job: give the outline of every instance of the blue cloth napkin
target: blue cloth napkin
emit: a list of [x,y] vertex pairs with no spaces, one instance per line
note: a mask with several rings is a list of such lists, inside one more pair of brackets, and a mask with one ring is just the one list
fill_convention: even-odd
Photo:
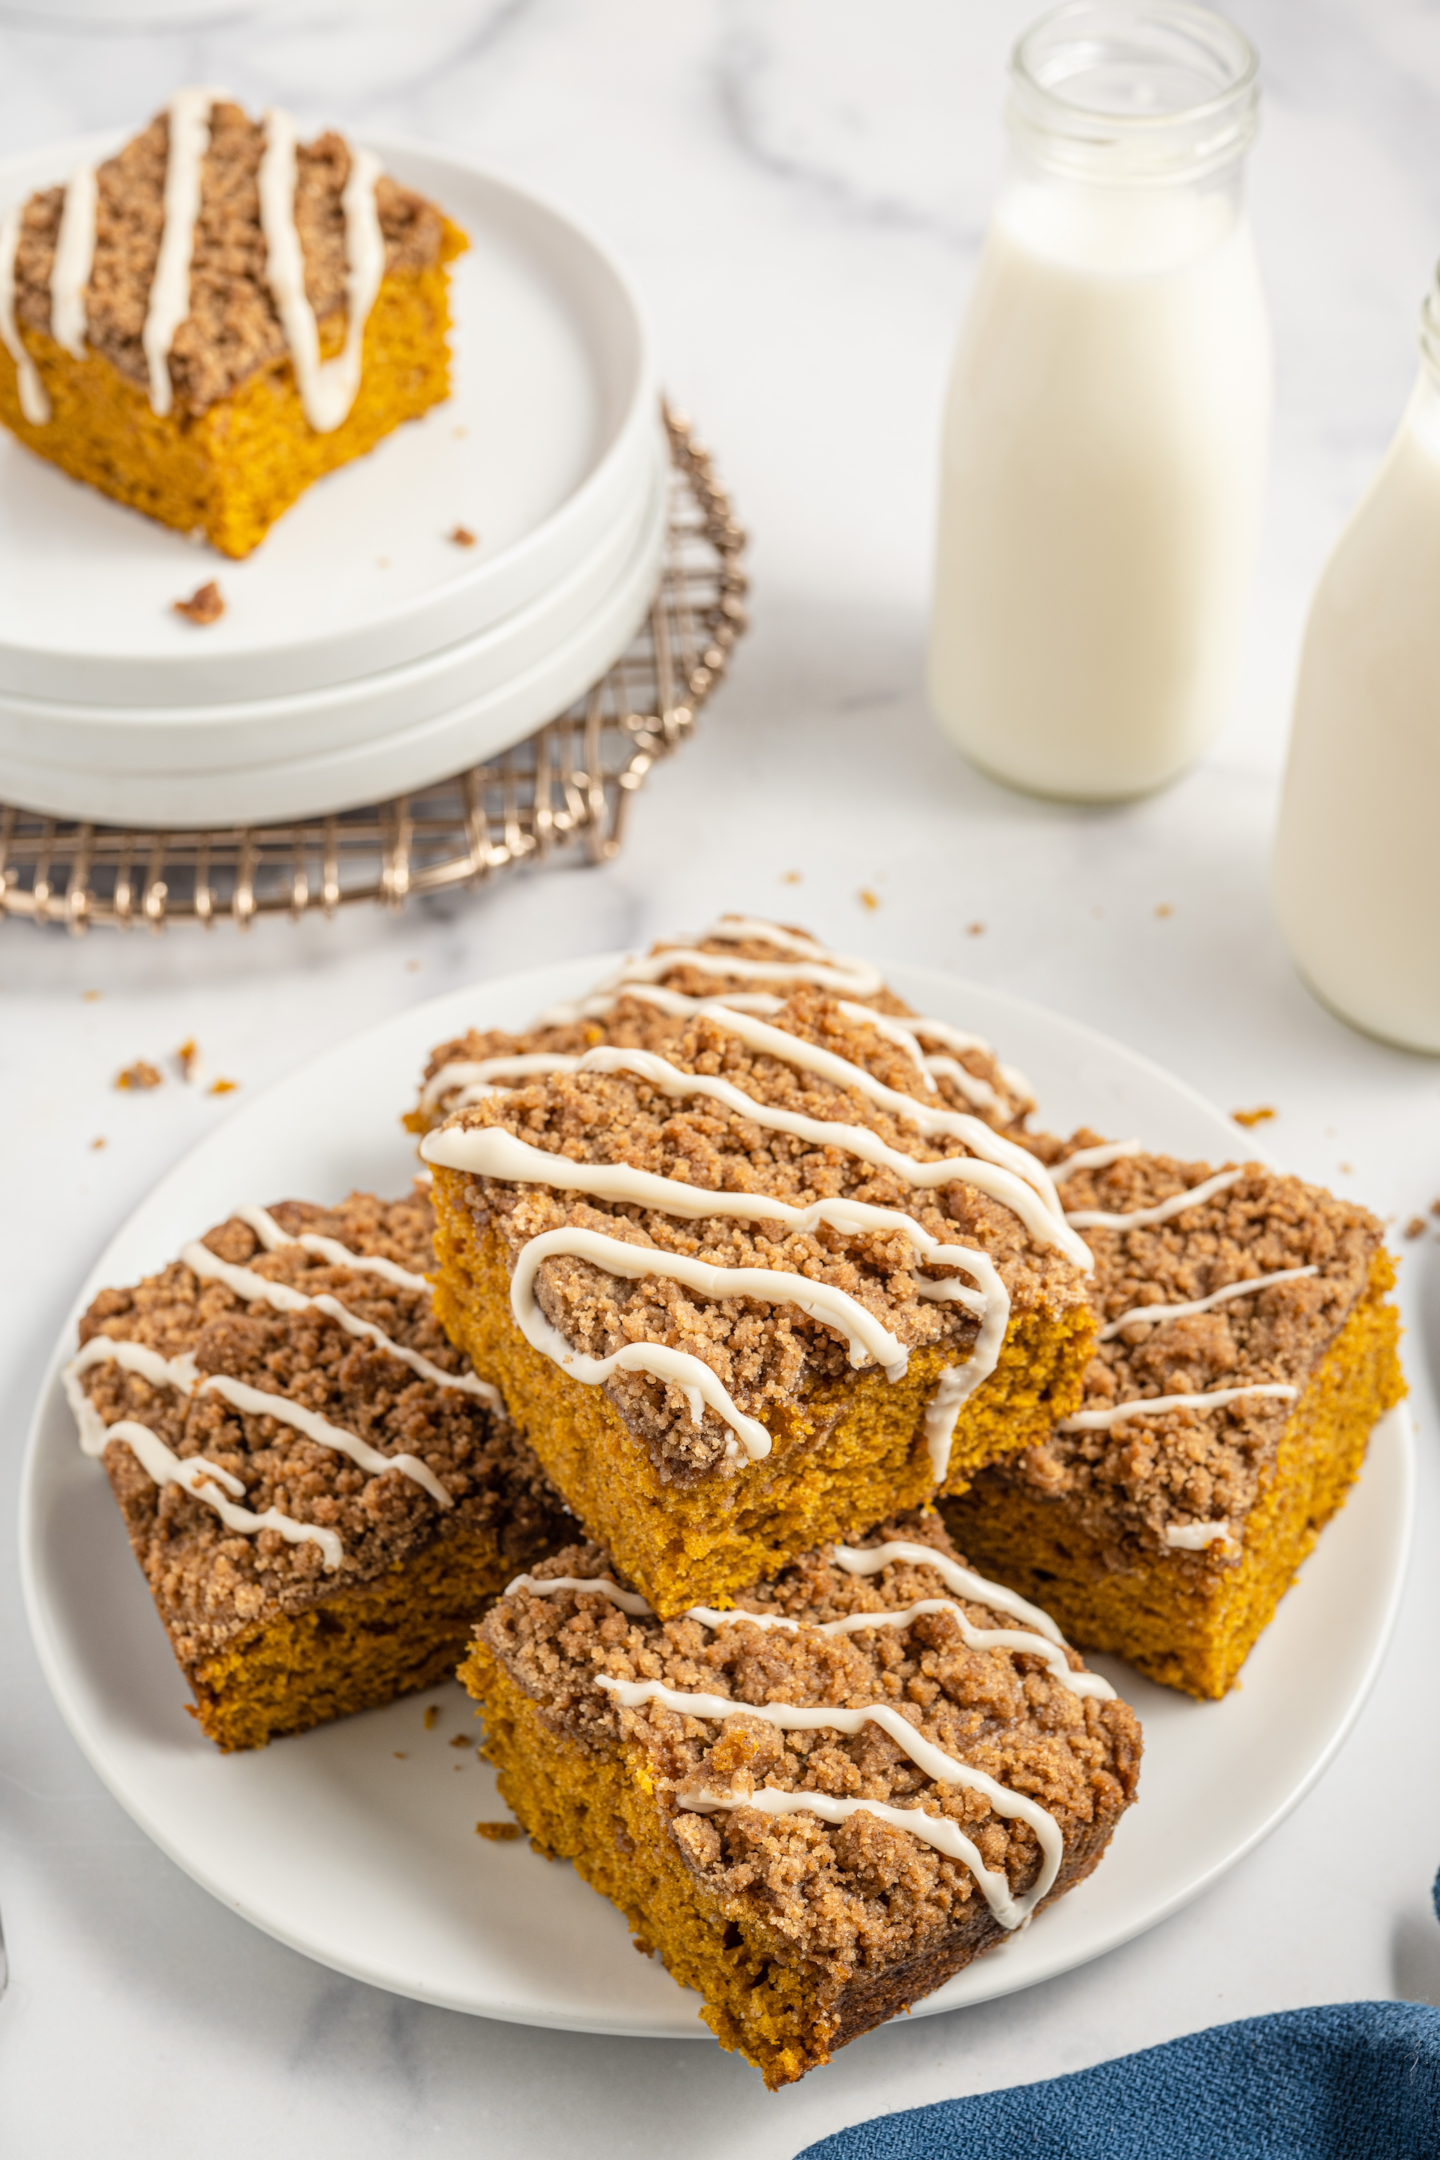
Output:
[[813,2144],[797,2160],[1436,2160],[1440,2153],[1440,2009],[1412,2003],[1360,2002],[1269,2015],[1220,2026],[1058,2079],[873,2119]]
[[1321,2009],[1247,2018],[1059,2078],[875,2118],[806,2147],[798,2160],[1437,2160],[1440,2155],[1440,2011],[1422,2002],[1331,2002]]
[[[1219,2026],[1061,2078],[871,2119],[805,2148],[796,2160],[1223,2160],[1440,2160],[1440,2009],[1417,2003],[1361,2002],[1279,2013]],[[1431,1898],[1440,1921],[1440,1874],[1437,1870]]]

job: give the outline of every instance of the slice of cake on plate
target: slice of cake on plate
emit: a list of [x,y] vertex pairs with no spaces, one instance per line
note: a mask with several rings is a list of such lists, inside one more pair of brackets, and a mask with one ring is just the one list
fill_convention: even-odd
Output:
[[852,1017],[857,1006],[919,1067],[923,1086],[939,1105],[975,1114],[1001,1132],[1019,1131],[1033,1105],[1033,1092],[1022,1074],[1001,1063],[991,1045],[975,1034],[933,1017],[915,1014],[868,961],[834,953],[800,928],[729,914],[693,938],[658,940],[647,955],[634,955],[587,996],[553,1007],[520,1032],[473,1029],[436,1047],[427,1064],[418,1103],[406,1122],[421,1134],[494,1087],[604,1043],[647,1049],[657,1022],[715,1002],[763,1018],[778,1013],[790,993],[803,986],[825,989]]
[[969,1570],[933,1515],[897,1518],[859,1547],[822,1547],[725,1610],[699,1609],[660,1622],[593,1544],[568,1549],[513,1585],[482,1623],[460,1677],[483,1706],[485,1745],[504,1797],[541,1851],[566,1858],[627,1917],[638,1943],[704,1999],[700,2013],[726,2048],[741,2050],[776,2088],[826,2061],[836,2048],[910,2007],[1090,1874],[1136,1791],[1141,1745],[1138,1720],[1101,1677],[1088,1673],[1043,1612]]
[[1395,1277],[1378,1222],[1365,1209],[1254,1163],[1222,1169],[1103,1146],[1086,1133],[1056,1174],[1061,1195],[1096,1256],[1093,1292],[1103,1328],[1080,1405],[1040,1444],[981,1472],[970,1491],[943,1504],[953,1533],[973,1558],[1047,1605],[1083,1648],[1120,1653],[1153,1679],[1203,1698],[1223,1696],[1360,1469],[1372,1427],[1406,1392],[1397,1354],[1398,1316],[1387,1298]]
[[[888,1514],[968,1481],[979,1463],[1037,1441],[1077,1402],[1095,1331],[1084,1283],[1089,1256],[1037,1158],[935,1087],[908,1026],[857,1001],[820,961],[807,980],[792,956],[763,1008],[674,990],[667,1005],[635,1008],[636,1041],[486,1060],[447,1122],[421,1142],[435,1179],[439,1317],[482,1375],[495,1381],[565,1501],[660,1613],[723,1599],[830,1536],[853,1536]],[[653,973],[684,964],[662,950]]]
[[0,224],[0,419],[31,449],[82,482],[236,558],[251,552],[274,521],[317,477],[372,449],[387,433],[450,395],[448,266],[466,240],[436,206],[384,174],[374,156],[331,132],[301,146],[287,114],[272,110],[258,123],[217,92],[188,88],[114,156],[34,195]]
[[432,1264],[430,1207],[422,1196],[388,1203],[357,1193],[333,1210],[295,1201],[237,1211],[158,1274],[99,1294],[80,1323],[81,1348],[63,1376],[86,1451],[101,1458],[205,1733],[224,1750],[254,1746],[431,1684],[455,1670],[476,1616],[514,1573],[576,1532],[532,1455],[510,1425],[494,1388],[477,1379],[437,1326],[424,1270]]

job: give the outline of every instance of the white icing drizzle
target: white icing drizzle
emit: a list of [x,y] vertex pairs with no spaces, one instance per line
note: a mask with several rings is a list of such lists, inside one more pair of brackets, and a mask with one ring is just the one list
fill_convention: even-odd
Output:
[[934,1076],[938,1075],[950,1078],[965,1098],[975,1107],[981,1109],[1000,1110],[1005,1107],[1003,1100],[986,1080],[972,1074],[954,1057],[943,1054],[929,1054],[924,1057],[924,1068],[934,1086]]
[[76,360],[85,359],[87,326],[85,294],[93,263],[98,193],[95,167],[83,161],[73,169],[66,187],[50,282],[51,330],[54,340]]
[[402,1288],[428,1296],[433,1293],[429,1279],[383,1257],[362,1254],[334,1239],[310,1231],[294,1235],[285,1232],[269,1211],[257,1205],[245,1204],[232,1209],[232,1213],[254,1231],[267,1250],[276,1250],[286,1245],[297,1245],[335,1264],[374,1273]]
[[273,107],[265,116],[266,143],[258,174],[261,223],[266,245],[266,275],[288,345],[305,418],[317,433],[331,432],[342,424],[353,406],[361,378],[364,330],[384,274],[385,248],[374,196],[381,165],[370,152],[351,146],[349,172],[342,197],[347,268],[347,330],[342,352],[329,362],[321,362],[318,326],[306,292],[303,253],[295,220],[296,127],[290,114]]
[[[632,1343],[600,1359],[576,1350],[542,1312],[534,1295],[535,1270],[553,1251],[579,1252],[611,1270],[634,1278],[660,1271],[652,1262],[679,1259],[650,1247],[627,1247],[621,1241],[576,1229],[545,1233],[523,1247],[511,1284],[511,1311],[527,1342],[584,1385],[601,1386],[619,1371],[643,1371],[686,1392],[693,1420],[697,1396],[729,1426],[745,1455],[753,1462],[769,1454],[773,1442],[765,1426],[743,1413],[710,1367],[700,1357],[660,1344]],[[703,1270],[707,1276],[725,1271]]]
[[[99,1362],[114,1362],[148,1380],[154,1387],[168,1386],[185,1393],[215,1393],[241,1412],[286,1423],[319,1445],[345,1455],[373,1476],[397,1469],[428,1493],[442,1509],[452,1507],[453,1499],[427,1464],[413,1454],[385,1455],[358,1435],[338,1426],[304,1405],[221,1373],[202,1377],[189,1354],[169,1360],[145,1345],[101,1335],[91,1338],[65,1370],[66,1392],[80,1424],[84,1451],[98,1455],[114,1427],[106,1429],[86,1396],[72,1389],[72,1379]],[[98,1428],[99,1445],[93,1445]]]
[[1098,1144],[1092,1147],[1078,1150],[1051,1168],[1052,1179],[1057,1185],[1077,1171],[1104,1168],[1120,1160],[1143,1152],[1143,1143],[1136,1138],[1123,1141]]
[[1079,1412],[1059,1421],[1055,1429],[1060,1432],[1103,1430],[1131,1417],[1162,1415],[1174,1410],[1189,1408],[1210,1410],[1245,1397],[1265,1397],[1294,1400],[1300,1392],[1295,1386],[1273,1383],[1257,1383],[1197,1393],[1186,1393],[1129,1400],[1106,1408]]
[[930,1093],[938,1092],[936,1083],[916,1036],[902,1022],[867,1005],[842,1000],[837,1002],[839,1011],[847,1018],[859,1024],[870,1026],[878,1033],[906,1051],[915,1067],[919,1077]]
[[687,967],[712,976],[759,982],[802,982],[855,998],[874,995],[884,987],[878,972],[861,961],[844,965],[834,964],[834,955],[817,960],[763,961],[706,952],[693,947],[680,946],[646,956],[631,956],[617,975],[597,987],[601,990],[613,990],[636,983],[652,983],[678,968]]
[[1067,1220],[1075,1228],[1130,1229],[1157,1225],[1209,1201],[1246,1174],[1242,1166],[1223,1171],[1189,1189],[1153,1206],[1125,1212],[1094,1210],[1067,1211]]
[[[912,1124],[929,1137],[940,1133],[961,1139],[982,1161],[1004,1166],[1041,1196],[1058,1220],[1062,1211],[1048,1171],[1026,1150],[996,1134],[980,1119],[915,1099],[885,1085],[857,1063],[749,1015],[721,1010],[711,1015],[755,1051],[864,1095],[890,1114]],[[604,1048],[587,1053],[585,1064],[592,1069],[607,1069],[592,1062],[610,1055]]]
[[1009,1317],[1008,1296],[1004,1308],[988,1309],[970,1359],[963,1364],[946,1366],[940,1373],[936,1389],[924,1412],[924,1432],[936,1488],[944,1484],[949,1472],[955,1429],[963,1404],[997,1363]]
[[454,1060],[441,1067],[422,1090],[418,1107],[423,1114],[428,1114],[446,1097],[459,1090],[447,1108],[453,1111],[494,1091],[490,1084],[506,1075],[524,1077],[574,1070],[579,1062],[579,1054],[532,1052],[498,1056],[482,1060]]
[[607,1273],[629,1279],[658,1276],[679,1282],[711,1299],[746,1298],[763,1302],[789,1303],[844,1336],[853,1368],[873,1359],[892,1383],[904,1377],[910,1357],[907,1347],[856,1299],[838,1287],[781,1269],[715,1265],[649,1245],[642,1245],[577,1226],[565,1226],[531,1239],[521,1251],[512,1280],[512,1307],[519,1321],[522,1309],[533,1309],[533,1277],[546,1258],[563,1253],[588,1258]]
[[61,1374],[64,1388],[79,1425],[82,1449],[97,1458],[111,1439],[124,1440],[155,1485],[177,1484],[211,1507],[228,1527],[248,1535],[272,1528],[290,1543],[313,1542],[320,1547],[327,1572],[340,1567],[344,1550],[338,1535],[322,1526],[298,1522],[273,1507],[260,1514],[236,1503],[246,1490],[240,1480],[203,1456],[178,1458],[149,1427],[127,1418],[106,1426],[78,1383],[78,1358]]
[[976,1248],[941,1242],[901,1210],[837,1196],[803,1206],[765,1194],[715,1190],[638,1169],[624,1163],[582,1163],[536,1147],[500,1127],[443,1128],[426,1136],[421,1148],[430,1161],[504,1182],[545,1184],[691,1219],[728,1218],[779,1225],[809,1235],[823,1223],[852,1236],[871,1231],[904,1234],[914,1246],[919,1264],[962,1267],[983,1288],[977,1293],[952,1282],[916,1283],[921,1294],[952,1298],[980,1314],[990,1299],[1006,1300],[1004,1285],[988,1255]]
[[[921,1016],[909,1022],[915,1034],[941,1043],[953,1051],[973,1051],[984,1055],[994,1062],[1006,1088],[1023,1109],[1033,1107],[1036,1099],[1033,1086],[1023,1073],[999,1060],[991,1044],[985,1039],[930,1016]],[[926,1057],[936,1070],[945,1070],[944,1065],[932,1057]],[[967,1074],[968,1078],[976,1088],[988,1085]]]
[[[928,1183],[969,1182],[1011,1208],[1040,1241],[1058,1246],[1081,1266],[1090,1266],[1089,1252],[1066,1224],[1049,1174],[1028,1151],[996,1134],[978,1118],[918,1101],[886,1086],[858,1064],[755,1018],[718,1004],[700,1004],[697,1009],[762,1054],[856,1091],[924,1133],[956,1136],[974,1151],[962,1170],[947,1165],[945,1177]],[[656,1053],[604,1044],[581,1055],[537,1053],[449,1066],[430,1085],[434,1090],[447,1072],[456,1078],[464,1072],[484,1087],[493,1070],[631,1072],[676,1097],[697,1093],[723,1102],[755,1123],[827,1145],[838,1143],[865,1160],[889,1167],[902,1166],[900,1174],[915,1184],[914,1172],[942,1167],[918,1164],[857,1127],[805,1118],[759,1103],[732,1082],[683,1071]]]
[[[625,999],[636,999],[677,1017],[714,1008],[718,1002],[713,996],[697,997],[645,983],[635,983],[617,977],[617,986],[591,994],[580,1000],[558,1003],[542,1012],[533,1024],[535,1028],[570,1026],[586,1018],[605,1018]],[[772,1014],[781,1010],[786,1000],[770,992],[741,993],[726,993],[722,1003],[727,1009]]]
[[1165,1532],[1166,1543],[1172,1548],[1190,1550],[1206,1549],[1211,1544],[1229,1539],[1229,1521],[1193,1522],[1187,1525],[1167,1525]]
[[221,1489],[222,1482],[236,1494],[244,1491],[238,1480],[203,1457],[177,1458],[150,1428],[131,1420],[119,1420],[107,1430],[107,1439],[120,1439],[130,1446],[146,1473],[157,1486],[176,1483],[212,1508],[229,1528],[248,1535],[271,1528],[292,1544],[311,1542],[320,1547],[325,1569],[332,1572],[342,1564],[343,1546],[335,1533],[321,1526],[299,1521],[272,1507],[260,1513],[239,1504]]
[[[607,1016],[624,996],[644,999],[675,1015],[712,1008],[718,1000],[659,989],[654,979],[681,965],[706,966],[712,974],[756,974],[768,968],[766,979],[821,982],[812,968],[826,970],[827,980],[837,967],[868,986],[855,995],[871,997],[885,988],[879,974],[863,961],[836,955],[818,942],[759,919],[728,917],[700,934],[698,942],[761,941],[809,965],[798,968],[768,963],[741,963],[683,946],[664,954],[628,959],[621,971],[592,996],[552,1006],[539,1016],[536,1027],[571,1025],[585,1018]],[[955,1050],[977,1051],[994,1060],[993,1048],[985,1039],[926,1016],[905,1024],[895,1017],[841,998],[840,1009],[852,1020],[869,1024],[908,1051],[929,1091],[936,1092],[935,1073],[947,1074],[976,1108],[993,1111],[1007,1107],[991,1085],[951,1058],[924,1053],[917,1038],[922,1034]],[[722,1002],[733,1009],[768,1014],[780,1010],[785,1000],[772,994],[726,992]],[[1024,1106],[1034,1105],[1034,1089],[1024,1075],[995,1061],[1006,1087]]]
[[906,1540],[889,1540],[873,1546],[853,1547],[837,1544],[833,1549],[834,1563],[849,1574],[867,1578],[898,1562],[935,1568],[952,1592],[1018,1619],[1063,1649],[1066,1640],[1050,1615],[1005,1586],[985,1578],[927,1544]]
[[1305,1266],[1275,1271],[1252,1278],[1231,1283],[1200,1299],[1171,1305],[1154,1305],[1131,1308],[1101,1329],[1098,1340],[1103,1342],[1112,1339],[1130,1325],[1142,1322],[1168,1321],[1196,1315],[1227,1301],[1255,1293],[1275,1284],[1316,1275],[1320,1271],[1315,1263]]
[[190,274],[196,225],[200,209],[202,165],[210,142],[210,113],[218,92],[192,86],[178,91],[168,105],[168,154],[164,187],[162,235],[142,332],[142,343],[148,367],[150,404],[156,416],[165,417],[172,409],[173,391],[168,362],[174,336],[190,309]]
[[378,1347],[436,1385],[471,1394],[499,1411],[504,1407],[498,1389],[473,1374],[452,1374],[348,1310],[340,1301],[325,1293],[309,1296],[283,1283],[271,1280],[250,1269],[225,1262],[196,1240],[183,1247],[180,1257],[200,1278],[219,1280],[245,1300],[265,1302],[286,1313],[314,1308],[332,1319],[353,1336],[373,1341]]
[[749,1795],[682,1791],[677,1803],[689,1812],[706,1813],[750,1806],[775,1815],[809,1811],[836,1822],[862,1810],[874,1813],[965,1863],[971,1870],[994,1918],[1009,1931],[1026,1920],[1052,1887],[1063,1859],[1063,1838],[1056,1820],[1043,1807],[927,1741],[899,1710],[888,1704],[870,1704],[850,1709],[794,1705],[781,1702],[754,1704],[704,1692],[677,1690],[657,1681],[628,1682],[600,1673],[595,1681],[627,1709],[655,1702],[683,1716],[721,1721],[744,1715],[786,1731],[834,1730],[854,1736],[869,1722],[879,1726],[928,1779],[981,1792],[996,1813],[1024,1821],[1035,1834],[1043,1855],[1041,1871],[1030,1891],[1016,1899],[1004,1874],[987,1867],[974,1843],[951,1822],[922,1808],[897,1809],[869,1801],[827,1801],[828,1796],[809,1792],[780,1792],[766,1786]]
[[[579,1071],[630,1071],[676,1099],[697,1095],[721,1102],[763,1129],[787,1133],[820,1148],[838,1148],[864,1162],[891,1170],[910,1186],[931,1190],[955,1182],[966,1183],[1000,1201],[1019,1217],[1036,1241],[1062,1250],[1082,1268],[1092,1264],[1088,1249],[1057,1209],[1053,1212],[1036,1183],[1016,1173],[998,1154],[1012,1146],[975,1121],[991,1152],[924,1162],[894,1148],[867,1129],[839,1121],[817,1119],[761,1103],[728,1080],[684,1071],[652,1052],[603,1045],[585,1054]],[[929,1110],[925,1104],[913,1103],[917,1124],[924,1117],[946,1117],[968,1125],[962,1114]],[[432,1162],[445,1159],[429,1151],[431,1135],[421,1149]],[[770,1029],[765,1031],[793,1044],[797,1040]],[[833,1055],[814,1049],[816,1059]],[[799,1049],[809,1053],[814,1046],[798,1044]],[[898,1101],[911,1105],[913,1099],[901,1096]],[[1040,1179],[1046,1174],[1035,1164]]]
[[43,426],[50,421],[51,407],[42,378],[20,335],[15,308],[15,263],[21,228],[21,210],[17,208],[7,213],[0,225],[0,339],[15,365],[19,400],[23,417],[33,426]]
[[[766,942],[782,952],[806,960],[839,964],[850,970],[866,970],[867,963],[836,954],[818,941],[765,919],[750,918],[727,913],[716,924],[701,932],[697,942]],[[883,988],[877,975],[876,988]]]
[[[854,1613],[828,1622],[803,1621],[783,1614],[694,1606],[673,1617],[713,1629],[748,1622],[763,1630],[778,1629],[797,1632],[804,1626],[834,1637],[907,1624],[924,1615],[945,1612],[954,1618],[967,1647],[981,1649],[1003,1648],[1034,1656],[1043,1660],[1054,1679],[1076,1696],[1115,1700],[1115,1691],[1101,1675],[1071,1670],[1062,1645],[1031,1630],[977,1628],[953,1599],[927,1598],[898,1609]],[[544,1596],[558,1590],[583,1591],[601,1595],[635,1617],[653,1617],[653,1608],[639,1595],[624,1590],[610,1578],[537,1578],[524,1573],[507,1586],[505,1596],[522,1589]],[[985,1591],[1000,1589],[973,1578]]]
[[[976,1292],[955,1281],[915,1281],[919,1295],[961,1303],[981,1317],[981,1330],[967,1363],[946,1370],[927,1415],[926,1432],[938,1484],[946,1473],[956,1417],[963,1400],[994,1370],[1009,1322],[1009,1293],[988,1255],[968,1247],[940,1242],[902,1211],[844,1199],[824,1200],[804,1208],[762,1195],[711,1191],[620,1164],[578,1163],[532,1146],[497,1126],[432,1132],[421,1145],[428,1160],[511,1183],[543,1183],[693,1219],[716,1217],[779,1223],[807,1235],[824,1223],[847,1234],[902,1232],[911,1242],[919,1264],[960,1268],[980,1286]],[[533,1292],[537,1261],[523,1276],[523,1293],[517,1297],[520,1269],[512,1280],[512,1311],[527,1340],[585,1384],[599,1384],[615,1370],[643,1370],[697,1392],[729,1424],[752,1461],[769,1452],[769,1435],[758,1421],[746,1419],[709,1368],[688,1353],[665,1349],[661,1360],[646,1366],[645,1353],[661,1347],[635,1344],[616,1354],[618,1361],[580,1359],[540,1311]],[[622,1246],[631,1277],[666,1271],[658,1248]],[[757,1271],[772,1284],[780,1270]],[[609,1367],[598,1379],[586,1379],[603,1364]],[[810,1291],[822,1287],[796,1277]]]
[[1012,1897],[1006,1876],[988,1869],[973,1842],[948,1818],[936,1816],[919,1807],[900,1807],[870,1799],[835,1798],[815,1791],[789,1792],[766,1786],[749,1795],[717,1793],[706,1789],[688,1791],[678,1803],[689,1812],[712,1813],[744,1807],[775,1818],[808,1812],[831,1824],[840,1824],[864,1812],[969,1866],[995,1920],[1010,1933],[1026,1927],[1058,1871],[1059,1859],[1047,1850],[1041,1877],[1022,1899]]

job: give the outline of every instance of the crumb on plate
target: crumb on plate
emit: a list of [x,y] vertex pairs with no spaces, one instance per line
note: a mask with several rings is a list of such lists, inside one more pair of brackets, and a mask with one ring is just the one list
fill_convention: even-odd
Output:
[[113,1083],[118,1090],[149,1090],[162,1085],[163,1075],[156,1066],[144,1059],[138,1059],[129,1066],[121,1070]]
[[172,602],[173,611],[197,626],[207,626],[219,620],[225,613],[225,603],[217,582],[212,580],[202,584],[188,599]]

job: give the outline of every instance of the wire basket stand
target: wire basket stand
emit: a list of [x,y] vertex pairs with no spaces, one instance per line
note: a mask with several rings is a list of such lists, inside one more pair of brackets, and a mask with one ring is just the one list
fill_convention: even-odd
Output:
[[661,580],[649,617],[625,653],[583,698],[516,747],[424,790],[332,816],[230,829],[150,830],[59,820],[0,802],[0,914],[82,933],[93,926],[162,928],[169,921],[214,923],[227,916],[244,930],[257,915],[323,913],[366,900],[398,909],[409,896],[479,885],[507,869],[560,857],[605,862],[623,846],[630,802],[654,766],[683,744],[728,665],[733,645],[745,627],[744,535],[687,420],[667,408],[664,415],[671,453],[670,505]]

